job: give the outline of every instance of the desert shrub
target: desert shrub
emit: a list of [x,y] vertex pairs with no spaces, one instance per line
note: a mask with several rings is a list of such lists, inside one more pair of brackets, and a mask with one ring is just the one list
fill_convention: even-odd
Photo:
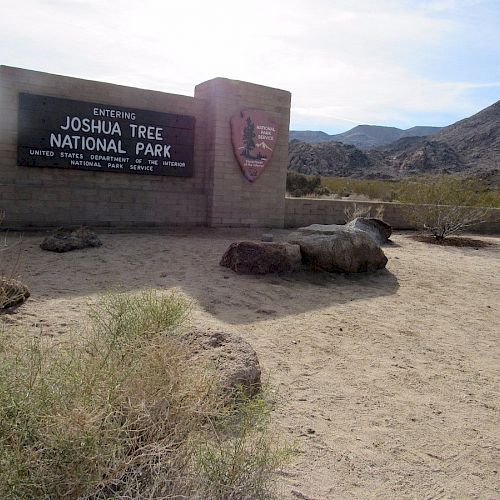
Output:
[[[228,412],[233,416],[250,414],[260,403],[236,399],[230,407],[221,395],[216,376],[204,367],[190,364],[187,349],[178,328],[188,316],[189,304],[179,295],[146,291],[138,294],[112,294],[100,299],[92,311],[89,331],[70,345],[48,346],[41,337],[17,342],[14,335],[4,331],[0,338],[0,498],[241,498],[236,491],[242,483],[256,490],[268,484],[278,456],[266,434],[266,427],[257,426],[258,419],[237,418],[234,426],[228,426]],[[224,478],[230,473],[234,477],[224,488],[225,497],[218,496],[220,479],[202,464],[208,450],[229,458],[217,466]],[[245,450],[233,456],[227,454],[227,447],[238,441]],[[251,470],[246,465],[237,470],[236,464],[260,464]],[[257,448],[248,446],[253,442],[262,444]]]
[[403,203],[412,204],[405,212],[406,219],[420,230],[434,236],[437,240],[441,240],[450,235],[460,232],[469,227],[487,220],[489,211],[481,206],[484,202],[484,193],[479,181],[462,179],[450,176],[436,176],[401,182],[398,199]]
[[371,205],[369,206],[359,206],[355,203],[348,205],[344,208],[344,212],[345,222],[347,223],[359,217],[369,217],[372,209]]
[[[201,477],[206,478],[198,489],[202,498],[219,499],[273,499],[276,494],[273,473],[283,462],[287,461],[290,455],[290,449],[280,445],[269,435],[270,405],[264,397],[248,398],[243,391],[233,404],[226,408],[224,413],[215,424],[215,439],[201,444],[196,457],[196,463]],[[256,427],[259,431],[255,432]]]
[[468,180],[461,177],[448,175],[446,176],[422,177],[415,177],[402,180],[360,179],[345,177],[321,177],[322,184],[340,197],[345,197],[356,194],[365,196],[371,200],[377,200],[389,202],[393,202],[403,201],[408,195],[409,191],[413,190],[417,191],[427,185],[430,179],[449,179],[462,185],[462,189],[467,188],[467,198],[469,203],[472,202],[476,206],[489,207],[500,207],[500,190],[494,186],[491,186],[480,180]]
[[165,295],[151,289],[146,289],[139,294],[111,293],[101,296],[99,301],[89,312],[94,334],[105,339],[113,344],[117,342],[132,342],[138,339],[143,340],[156,335],[160,332],[167,333],[173,332],[189,317],[190,305],[183,296],[175,292]]
[[[21,250],[21,243],[22,239],[20,238],[13,242],[8,242],[5,234],[0,240],[0,311],[20,304],[26,300],[30,294],[28,288],[17,279],[19,274]],[[5,214],[3,211],[0,211],[0,227],[3,222]]]
[[320,175],[313,176],[309,176],[293,172],[288,172],[287,175],[286,188],[288,195],[296,197],[329,195],[330,193],[328,188],[322,185],[322,181]]
[[346,197],[354,194],[363,195],[372,200],[389,201],[393,201],[397,194],[397,189],[398,185],[396,181],[386,180],[378,180],[335,177],[323,177],[321,180],[323,185],[328,188],[331,192],[336,194],[340,197]]
[[385,208],[383,204],[379,204],[374,207],[372,205],[364,206],[360,206],[356,203],[348,204],[344,209],[344,218],[346,223],[347,223],[359,217],[373,217],[384,220],[383,219]]
[[26,285],[17,280],[0,276],[0,311],[16,306],[24,302],[30,295],[30,293]]

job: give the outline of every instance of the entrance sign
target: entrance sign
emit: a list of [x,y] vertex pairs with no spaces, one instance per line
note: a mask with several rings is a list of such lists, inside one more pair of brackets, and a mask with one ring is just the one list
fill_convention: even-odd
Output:
[[18,165],[27,166],[68,168],[72,169],[188,177],[193,175],[194,137],[195,117],[173,114],[30,94],[19,93],[18,146]]
[[246,110],[241,112],[241,116],[236,116],[231,118],[232,143],[235,155],[246,179],[253,183],[260,176],[271,159],[277,138],[277,125],[271,120],[266,112],[261,110]]

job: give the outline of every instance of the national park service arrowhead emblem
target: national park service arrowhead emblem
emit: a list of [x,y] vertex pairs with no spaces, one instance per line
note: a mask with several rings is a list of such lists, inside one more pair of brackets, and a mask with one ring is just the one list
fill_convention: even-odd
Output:
[[235,116],[231,118],[232,142],[235,154],[244,175],[248,181],[253,182],[260,176],[271,159],[277,140],[277,126],[269,117],[265,111],[259,110],[245,110],[241,112],[241,116]]

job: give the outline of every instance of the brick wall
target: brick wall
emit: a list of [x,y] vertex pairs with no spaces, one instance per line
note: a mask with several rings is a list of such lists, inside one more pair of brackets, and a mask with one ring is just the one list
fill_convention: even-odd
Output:
[[[206,102],[189,97],[72,78],[2,66],[0,72],[0,208],[6,213],[4,225],[14,227],[47,226],[70,224],[112,225],[119,226],[177,224],[201,225],[207,222],[207,205],[205,183],[207,168],[205,156]],[[25,92],[113,105],[190,115],[196,118],[196,143],[194,155],[195,175],[189,178],[137,175],[108,172],[96,172],[44,167],[22,167],[16,165],[17,147],[17,109],[19,92]]]
[[[285,227],[292,228],[306,226],[312,224],[345,224],[345,209],[353,209],[354,203],[358,208],[368,210],[371,206],[372,210],[371,216],[376,216],[376,211],[377,207],[383,208],[383,219],[390,224],[395,229],[414,229],[405,218],[404,214],[408,207],[398,203],[376,202],[355,202],[340,200],[319,199],[305,198],[286,198]],[[489,221],[479,225],[473,228],[474,232],[496,234],[500,234],[500,209],[489,209]]]
[[[283,227],[285,215],[285,198],[286,174],[288,163],[288,136],[291,94],[285,91],[239,81],[217,78],[196,86],[195,97],[208,100],[208,160],[214,167],[208,180],[209,198],[208,217],[210,226],[252,226]],[[272,158],[259,178],[253,184],[244,178],[234,154],[231,140],[230,117],[240,114],[243,109],[260,109],[266,111],[274,122],[278,124],[278,135]]]
[[[195,97],[183,96],[61,76],[9,67],[0,66],[0,209],[6,212],[4,227],[28,227],[85,224],[100,226],[193,225],[230,226],[268,226],[283,227],[285,214],[285,187],[288,158],[288,132],[291,96],[288,92],[249,83],[217,78],[196,86]],[[86,171],[45,167],[16,166],[18,97],[19,92],[24,92],[125,107],[195,116],[194,176],[189,178]],[[231,143],[230,118],[247,108],[264,109],[279,126],[278,139],[272,159],[261,177],[253,185],[244,178],[235,159]]]

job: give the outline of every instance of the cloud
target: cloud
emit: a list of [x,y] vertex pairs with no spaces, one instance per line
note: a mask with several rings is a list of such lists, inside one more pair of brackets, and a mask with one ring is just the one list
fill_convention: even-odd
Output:
[[[426,58],[438,69],[447,56],[454,57],[451,41],[460,40],[467,22],[457,14],[467,9],[473,0],[410,1],[402,0],[311,0],[306,4],[297,0],[277,0],[266,3],[233,0],[166,2],[159,0],[108,2],[104,0],[20,0],[3,3],[0,9],[0,60],[6,64],[135,86],[191,95],[196,84],[219,75],[286,89],[292,92],[292,126],[299,124],[305,127],[346,127],[351,123],[410,123],[415,117],[425,113],[462,116],[478,110],[478,93],[484,87],[493,88],[496,81],[444,78],[432,69]],[[491,10],[490,3],[475,0],[475,5],[484,4]]]

